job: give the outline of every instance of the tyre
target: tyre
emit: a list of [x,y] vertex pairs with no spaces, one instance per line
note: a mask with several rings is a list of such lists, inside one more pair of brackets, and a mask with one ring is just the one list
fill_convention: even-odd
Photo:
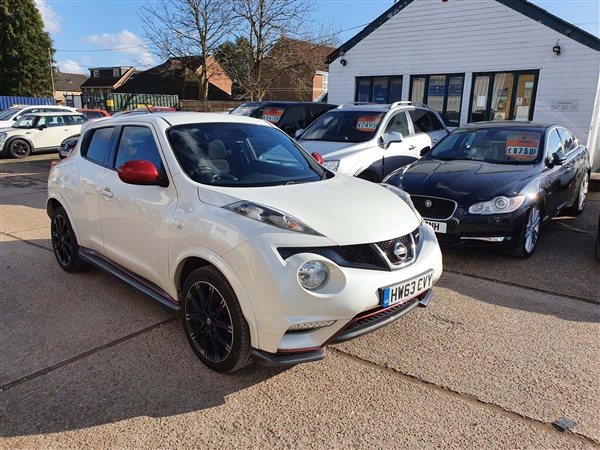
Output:
[[586,203],[589,185],[589,177],[587,173],[585,173],[582,181],[577,192],[576,199],[573,205],[569,207],[564,210],[568,213],[574,215],[578,215],[582,213],[584,209]]
[[249,328],[233,289],[222,273],[212,266],[204,266],[192,272],[185,281],[181,294],[180,303],[182,307],[182,313],[181,318],[186,336],[194,352],[205,365],[214,370],[221,373],[238,371],[250,362],[250,339]]
[[12,158],[23,158],[28,156],[31,152],[31,148],[28,142],[24,140],[20,139],[14,139],[8,146],[8,155]]
[[506,253],[510,256],[518,258],[528,258],[533,254],[537,246],[541,224],[541,213],[538,205],[533,205],[528,212],[527,217],[520,232],[518,239],[513,243],[509,244],[506,248]]
[[62,269],[68,272],[78,272],[86,268],[87,264],[79,258],[79,247],[73,230],[65,210],[61,206],[52,213],[51,224],[51,237],[54,253],[58,263]]

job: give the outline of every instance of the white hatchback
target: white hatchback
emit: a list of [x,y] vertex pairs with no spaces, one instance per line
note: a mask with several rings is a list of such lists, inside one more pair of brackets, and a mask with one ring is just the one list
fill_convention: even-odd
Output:
[[77,112],[75,108],[71,107],[55,105],[23,105],[19,106],[14,106],[1,111],[0,112],[0,128],[10,127],[24,115],[27,114],[34,114],[48,112]]
[[60,267],[72,273],[92,263],[135,286],[181,317],[184,330],[193,351],[208,367],[224,373],[243,368],[252,358],[268,365],[288,365],[322,359],[325,345],[353,338],[380,327],[429,302],[433,286],[442,273],[442,257],[434,233],[415,210],[407,194],[394,187],[374,184],[326,170],[284,133],[265,121],[232,115],[185,113],[157,113],[113,118],[88,124],[71,156],[50,169],[47,210],[50,217],[53,248]]
[[390,104],[368,104],[360,103],[341,106],[329,111],[314,122],[305,130],[301,130],[297,135],[298,142],[310,152],[316,152],[322,156],[324,166],[333,171],[355,176],[371,181],[380,182],[389,173],[418,159],[425,150],[430,148],[449,133],[438,113],[424,105],[403,101]]

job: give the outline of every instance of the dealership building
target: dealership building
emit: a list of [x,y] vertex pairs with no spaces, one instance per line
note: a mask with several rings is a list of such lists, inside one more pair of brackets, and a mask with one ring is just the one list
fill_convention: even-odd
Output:
[[594,170],[600,169],[600,39],[524,0],[399,0],[360,32],[329,55],[329,86],[328,101],[332,103],[365,102],[388,103],[405,100],[426,104],[440,113],[449,127],[487,120],[514,120],[558,123],[570,129],[590,151]]

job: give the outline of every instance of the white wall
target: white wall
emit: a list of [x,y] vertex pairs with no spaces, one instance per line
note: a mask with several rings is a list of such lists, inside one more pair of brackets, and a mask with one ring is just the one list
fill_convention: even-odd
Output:
[[[332,103],[346,103],[354,101],[355,76],[404,75],[403,99],[408,99],[410,75],[427,74],[466,73],[461,120],[461,124],[466,123],[471,89],[472,73],[540,69],[534,113],[534,121],[557,122],[572,130],[583,143],[587,141],[599,85],[600,53],[561,34],[493,0],[415,0],[409,5],[343,55],[348,65],[342,66],[337,59],[329,66],[330,78],[328,101]],[[575,101],[579,103],[577,111],[552,111],[549,106],[555,101]],[[552,50],[558,39],[561,47],[561,56],[555,55]]]

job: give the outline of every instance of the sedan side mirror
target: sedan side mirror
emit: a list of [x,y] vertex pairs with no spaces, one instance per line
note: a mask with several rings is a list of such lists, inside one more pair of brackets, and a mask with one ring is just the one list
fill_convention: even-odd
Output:
[[431,148],[428,146],[426,147],[424,147],[420,152],[420,156],[423,156],[429,152]]
[[392,131],[383,135],[381,138],[381,142],[383,145],[384,149],[387,149],[393,143],[398,143],[403,141],[403,136],[401,133]]
[[140,185],[159,185],[160,183],[158,170],[153,163],[147,160],[134,160],[123,163],[118,169],[118,175],[121,180],[122,181],[127,184]]
[[304,129],[299,129],[295,132],[294,137],[296,140],[304,131]]
[[551,160],[551,164],[554,165],[562,165],[566,162],[567,158],[563,151],[561,150],[560,150],[552,154]]

